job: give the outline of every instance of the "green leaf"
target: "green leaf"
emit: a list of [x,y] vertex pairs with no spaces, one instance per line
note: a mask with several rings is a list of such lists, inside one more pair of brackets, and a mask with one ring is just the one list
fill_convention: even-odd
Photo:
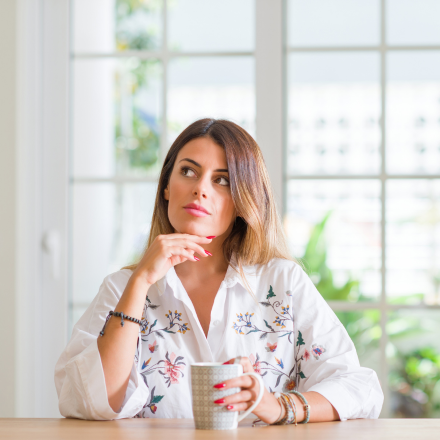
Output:
[[157,318],[151,326],[150,327],[150,331],[157,323]]
[[270,307],[272,305],[268,302],[260,302],[260,304],[266,307]]
[[305,379],[306,377],[302,371],[300,371],[299,374],[302,379]]
[[158,395],[154,396],[154,397],[151,402],[153,404],[159,403],[162,399],[165,396],[161,395]]
[[165,329],[162,329],[162,331],[173,334],[177,333],[176,332]]
[[268,299],[272,297],[275,297],[276,296],[273,291],[271,284],[270,287],[269,292],[266,298]]
[[302,335],[300,331],[298,331],[298,336],[296,346],[306,345],[305,344],[305,343],[302,337]]
[[261,330],[255,329],[250,331],[246,334],[249,334],[253,332],[258,332]]
[[270,326],[266,320],[264,320],[265,323],[267,328],[268,328],[272,331],[274,331],[274,329]]

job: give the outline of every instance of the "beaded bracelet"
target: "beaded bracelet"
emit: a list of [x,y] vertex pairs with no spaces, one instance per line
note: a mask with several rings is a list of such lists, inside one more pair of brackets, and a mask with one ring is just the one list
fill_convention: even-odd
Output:
[[108,321],[112,315],[116,317],[121,317],[121,326],[124,326],[124,319],[131,321],[140,325],[142,325],[142,321],[136,318],[134,318],[124,314],[123,312],[119,312],[109,311],[106,320],[102,329],[99,336],[103,336]]
[[293,390],[289,392],[296,395],[297,395],[303,403],[306,416],[305,420],[298,423],[303,424],[308,423],[308,422],[310,418],[310,406],[307,401],[305,397],[300,392]]
[[292,395],[289,393],[285,394],[284,395],[290,402],[294,415],[294,420],[290,423],[294,423],[296,427],[297,425],[297,411],[295,402]]

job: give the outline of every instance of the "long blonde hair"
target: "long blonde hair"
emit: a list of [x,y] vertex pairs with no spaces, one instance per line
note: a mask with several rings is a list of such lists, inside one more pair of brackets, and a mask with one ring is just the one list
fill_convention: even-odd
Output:
[[160,174],[148,241],[139,262],[122,268],[134,270],[151,244],[158,235],[175,233],[168,217],[168,202],[164,197],[164,190],[167,186],[178,153],[189,141],[201,137],[208,137],[225,150],[229,174],[231,194],[235,205],[237,216],[232,231],[223,244],[223,254],[226,261],[239,273],[251,294],[255,298],[243,272],[243,266],[268,263],[273,257],[294,261],[302,266],[301,262],[290,255],[277,209],[265,163],[259,146],[248,132],[233,122],[222,119],[205,118],[196,121],[187,127],[177,138],[169,149]]

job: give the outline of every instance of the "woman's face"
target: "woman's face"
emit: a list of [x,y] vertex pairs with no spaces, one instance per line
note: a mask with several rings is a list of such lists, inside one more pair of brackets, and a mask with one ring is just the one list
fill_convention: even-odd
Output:
[[[201,236],[214,236],[218,237],[226,233],[228,236],[233,225],[235,217],[235,208],[230,189],[225,150],[209,138],[204,137],[191,140],[178,153],[170,178],[169,183],[164,192],[165,199],[169,201],[168,210],[169,219],[176,232],[185,233]],[[205,212],[191,208],[191,204],[204,208]]]

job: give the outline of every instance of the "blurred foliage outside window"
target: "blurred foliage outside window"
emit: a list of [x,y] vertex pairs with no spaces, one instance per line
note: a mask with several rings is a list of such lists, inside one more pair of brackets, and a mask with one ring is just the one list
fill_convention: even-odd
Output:
[[[416,317],[412,319],[394,314],[390,314],[386,327],[388,338],[388,345],[387,350],[390,369],[389,382],[391,393],[391,408],[394,416],[407,418],[411,417],[424,418],[440,417],[440,353],[434,348],[430,346],[425,346],[406,352],[398,349],[396,344],[400,342],[400,347],[405,338],[416,337],[422,338],[428,332],[424,328],[422,319]],[[325,300],[330,301],[344,301],[355,302],[368,299],[362,297],[358,290],[359,284],[358,280],[350,279],[341,287],[335,286],[331,269],[326,265],[327,253],[325,239],[325,226],[333,211],[329,211],[319,223],[314,226],[305,250],[304,254],[300,259],[304,264],[306,271]],[[359,356],[366,354],[378,348],[382,334],[380,323],[380,310],[370,310],[339,312],[335,312],[355,344]],[[402,298],[395,298],[396,303],[410,301],[407,295]]]
[[[157,78],[160,74],[160,68],[159,61],[151,59],[143,60],[133,57],[122,62],[115,78],[115,133],[116,161],[120,175],[129,170],[157,172],[160,147],[160,123],[156,118],[143,110],[141,104],[143,90],[147,89],[149,77]],[[160,30],[152,26],[146,29],[145,18],[151,13],[158,12],[162,6],[162,2],[157,0],[116,0],[116,27],[115,34],[117,50],[154,50],[158,48],[160,35]]]
[[[404,353],[397,348],[395,343],[409,337],[423,336],[424,332],[421,319],[412,320],[391,314],[387,324],[387,332],[389,344],[386,351],[391,353],[389,383],[391,390],[391,402],[393,415],[397,417],[440,417],[440,354],[432,347],[426,346]],[[115,76],[115,139],[117,162],[121,172],[131,169],[158,171],[158,162],[160,147],[160,125],[154,117],[145,113],[137,103],[136,98],[146,86],[150,75],[157,76],[159,60],[141,60],[129,57]],[[351,278],[342,286],[338,287],[334,284],[332,271],[326,264],[327,254],[325,242],[325,227],[332,211],[328,211],[323,220],[314,227],[304,253],[301,259],[306,266],[306,270],[325,300],[355,302],[372,300],[359,294],[359,281]],[[162,6],[162,2],[157,0],[116,0],[116,50],[157,50],[160,45],[160,30],[153,27],[146,29],[144,25],[144,18],[151,12],[157,12]],[[359,311],[335,312],[356,346],[359,355],[378,349],[382,333],[380,323],[380,310],[373,309]],[[412,298],[407,295],[401,298],[394,298],[393,303],[408,303]]]

